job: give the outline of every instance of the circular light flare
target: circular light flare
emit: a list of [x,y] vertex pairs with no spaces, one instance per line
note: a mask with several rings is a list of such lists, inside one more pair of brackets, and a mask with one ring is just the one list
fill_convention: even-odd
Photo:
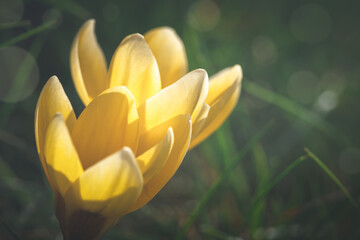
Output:
[[199,31],[203,31],[203,32],[212,30],[218,24],[220,17],[220,13],[221,13],[219,8],[215,2],[210,0],[202,0],[196,2],[192,4],[188,12],[188,14],[187,21],[190,26]]
[[320,94],[315,105],[315,108],[323,112],[328,112],[334,109],[338,104],[338,97],[337,93],[331,90],[327,90]]
[[39,79],[39,72],[37,63],[33,56],[30,53],[23,49],[15,46],[11,46],[1,49],[0,50],[0,74],[1,78],[0,85],[0,101],[9,102],[18,102],[23,100],[32,94],[35,89],[38,83]]
[[252,54],[254,59],[258,64],[263,65],[269,65],[275,62],[277,58],[278,52],[277,54],[277,49],[274,43],[270,37],[266,36],[258,36],[253,40],[252,45]]

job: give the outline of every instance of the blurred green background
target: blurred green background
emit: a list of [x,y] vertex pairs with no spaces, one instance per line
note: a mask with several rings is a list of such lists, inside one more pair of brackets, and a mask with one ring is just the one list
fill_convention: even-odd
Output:
[[[114,50],[124,37],[135,32],[143,33],[155,27],[167,25],[173,27],[184,41],[189,61],[189,69],[205,68],[210,75],[235,64],[241,64],[244,74],[242,92],[237,107],[226,123],[207,140],[186,155],[182,165],[174,177],[153,201],[143,208],[122,218],[102,239],[307,239],[360,239],[360,221],[358,204],[360,193],[360,27],[359,3],[355,1],[291,1],[209,0],[199,1],[181,0],[138,1],[92,0],[73,1],[67,0],[0,0],[0,239],[62,239],[53,208],[53,195],[44,175],[37,154],[34,137],[34,111],[38,96],[47,79],[53,75],[58,76],[78,116],[84,107],[75,91],[70,75],[69,56],[72,41],[82,24],[89,18],[96,18],[96,34],[109,63]],[[306,146],[311,152],[304,152]]]

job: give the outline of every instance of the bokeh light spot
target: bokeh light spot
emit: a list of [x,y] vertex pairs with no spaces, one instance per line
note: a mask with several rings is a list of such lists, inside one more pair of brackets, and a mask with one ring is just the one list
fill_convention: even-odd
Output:
[[216,3],[210,0],[202,0],[192,4],[189,10],[187,20],[189,25],[195,29],[199,31],[209,31],[214,28],[217,24],[220,18],[220,10]]
[[9,24],[14,23],[20,21],[23,15],[24,10],[24,6],[22,0],[1,0],[0,3],[0,24]]
[[360,171],[360,150],[355,148],[348,148],[341,152],[339,159],[339,163],[340,167],[344,172],[348,174],[352,174],[359,173]]
[[321,111],[326,112],[333,110],[338,104],[338,94],[331,90],[326,90],[328,91],[324,91],[318,98],[315,106],[316,108],[317,109]]
[[287,87],[288,93],[290,97],[300,103],[304,104],[308,104],[313,103],[320,92],[320,82],[319,80],[312,72],[308,71],[298,71],[293,74],[290,78]]
[[300,41],[308,43],[315,43],[319,42],[323,40],[328,36],[331,31],[331,20],[330,16],[326,10],[322,7],[318,5],[314,4],[310,4],[299,7],[292,15],[290,22],[290,27],[293,35]]
[[267,36],[258,36],[253,40],[252,45],[252,54],[256,62],[261,65],[268,65],[276,61],[277,55],[277,50],[275,45],[271,38]]
[[33,56],[25,50],[21,48],[12,46],[0,49],[0,74],[1,78],[0,85],[0,100],[6,102],[17,102],[23,100],[29,96],[35,89],[38,83],[39,77],[39,72],[37,63]]

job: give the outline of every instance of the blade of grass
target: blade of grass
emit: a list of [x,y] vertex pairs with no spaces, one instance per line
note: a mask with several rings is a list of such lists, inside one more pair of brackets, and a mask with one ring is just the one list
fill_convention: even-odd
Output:
[[7,225],[4,221],[0,219],[0,222],[4,227],[10,234],[13,238],[13,239],[17,240],[21,240],[19,236]]
[[[231,163],[231,156],[235,155],[237,151],[236,149],[236,145],[232,137],[231,130],[227,121],[216,131],[216,135],[217,143],[219,147],[221,154],[222,162],[222,166],[217,169],[222,169]],[[232,175],[230,176],[228,181],[230,182],[232,189],[236,196],[237,200],[241,201],[241,196],[247,195],[249,191],[249,187],[248,182],[242,166],[238,166],[237,173],[238,176]]]
[[359,206],[357,202],[355,200],[349,193],[345,187],[341,182],[327,166],[313,153],[307,148],[303,149],[305,150],[309,157],[313,159],[318,165],[333,181],[340,189],[348,199],[354,207],[359,208]]
[[22,27],[26,26],[27,27],[31,25],[31,21],[29,20],[24,20],[22,21],[21,21],[13,23],[0,23],[0,30],[16,28],[17,27]]
[[52,20],[47,22],[37,27],[19,35],[2,43],[0,43],[0,49],[17,43],[33,36],[48,29],[54,25],[56,21],[54,20]]
[[[302,162],[309,157],[305,155],[300,157],[293,162],[285,169],[271,181],[270,181],[266,184],[260,189],[258,191],[256,195],[252,201],[250,205],[250,207],[246,217],[245,217],[242,228],[249,224],[252,232],[254,231],[253,226],[254,222],[256,219],[254,220],[254,216],[255,218],[263,211],[264,205],[264,199],[267,194],[282,180],[294,169]],[[256,223],[258,224],[258,222],[255,222]]]
[[[268,163],[266,154],[262,145],[259,141],[258,143],[254,145],[252,151],[254,158],[255,167],[258,181],[258,188],[262,188],[264,184],[268,183],[269,177],[270,176]],[[243,116],[239,119],[244,127],[244,134],[249,137],[255,131],[254,120],[252,117],[247,105],[243,104],[242,104],[240,108],[242,112],[240,113],[245,116]]]
[[351,145],[351,141],[343,134],[339,131],[332,125],[323,120],[323,118],[317,114],[305,108],[293,101],[287,98],[276,93],[266,89],[253,82],[249,81],[243,81],[244,90],[253,95],[265,101],[275,105],[288,112],[302,119],[311,125],[315,127],[330,137],[334,140],[342,144],[347,146]]
[[[266,155],[262,145],[261,142],[259,142],[253,146],[252,150],[253,158],[255,165],[257,180],[256,192],[259,192],[269,181],[269,168]],[[261,201],[257,203],[255,207],[254,205],[254,211],[252,212],[249,231],[253,233],[254,232],[259,228],[265,216],[265,204]]]
[[[259,142],[252,147],[253,163],[255,167],[256,179],[256,193],[258,193],[269,181],[270,176],[268,160],[262,144],[263,143]],[[255,131],[254,121],[250,112],[247,105],[242,104],[241,108],[237,108],[242,112],[236,112],[240,115],[239,120],[244,127],[243,130],[243,134],[248,137]],[[259,228],[262,221],[265,216],[264,206],[265,206],[263,202],[258,202],[254,208],[252,212],[249,227],[249,231],[253,232]],[[244,205],[243,212],[248,212],[249,206],[247,201]],[[249,196],[249,194],[245,195],[244,194],[240,198],[245,199],[247,198],[244,196]],[[254,186],[250,187],[254,189]]]
[[185,236],[191,226],[197,218],[203,211],[205,207],[208,203],[212,197],[220,188],[220,187],[234,169],[241,159],[252,149],[253,145],[257,143],[265,134],[269,129],[271,125],[271,122],[266,125],[246,144],[241,151],[240,151],[235,155],[227,166],[217,178],[200,200],[188,217],[184,225],[177,234],[175,239],[178,240],[184,239]]
[[309,157],[306,155],[300,157],[293,162],[285,169],[273,180],[263,187],[261,191],[259,191],[252,202],[251,206],[250,210],[251,209],[267,195],[270,191],[274,187],[283,179],[296,167],[302,162]]

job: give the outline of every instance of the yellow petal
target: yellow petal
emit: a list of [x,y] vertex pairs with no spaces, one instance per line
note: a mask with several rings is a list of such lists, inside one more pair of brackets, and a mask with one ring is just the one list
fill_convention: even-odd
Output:
[[191,140],[190,149],[197,145],[205,139],[211,134],[218,129],[221,125],[227,118],[236,106],[240,93],[240,80],[234,82],[232,86],[225,92],[223,94],[219,100],[214,104],[210,108],[210,110],[200,132]]
[[106,79],[107,69],[106,61],[102,50],[98,43],[94,32],[95,20],[88,20],[79,31],[73,42],[70,57],[70,64],[72,76],[76,89],[82,101],[86,105],[95,97],[108,87]]
[[167,121],[178,115],[190,114],[192,119],[196,119],[200,113],[208,91],[208,79],[206,71],[201,69],[199,69],[189,73],[173,84],[163,89],[158,93],[150,98],[138,108],[139,114],[139,118],[141,119],[140,128],[141,128],[140,132],[141,134],[151,129],[159,124]]
[[137,162],[144,179],[144,185],[155,176],[161,169],[164,165],[169,155],[174,143],[174,137],[172,128],[170,127],[167,132],[164,138],[158,143],[137,157]]
[[208,104],[204,103],[200,113],[196,119],[194,121],[192,127],[192,138],[195,138],[201,131],[203,127],[210,110],[210,106]]
[[44,151],[45,137],[48,126],[50,122],[53,117],[57,112],[61,113],[64,118],[68,128],[70,132],[75,123],[76,119],[72,106],[64,91],[62,86],[57,77],[53,76],[48,80],[43,89],[38,100],[35,112],[35,135],[37,148],[43,168],[47,177],[48,177],[45,161]]
[[83,111],[76,122],[72,132],[73,141],[81,160],[84,169],[86,169],[100,160],[116,152],[125,146],[127,146],[136,151],[138,139],[138,116],[133,95],[125,86],[120,87],[114,87],[105,91],[93,100]]
[[65,196],[65,201],[67,208],[67,217],[71,218],[73,214],[79,211],[99,214],[101,216],[108,218],[119,216],[125,212],[129,207],[135,203],[142,189],[143,182],[141,173],[136,162],[135,157],[130,149],[126,147],[117,152],[100,161],[96,164],[87,169],[69,189]]
[[162,86],[163,88],[168,86],[176,81],[186,74],[188,66],[187,58],[184,45],[182,41],[173,29],[168,27],[160,27],[152,30],[148,32],[144,35],[145,39],[152,51],[157,61],[159,67],[161,78]]
[[123,85],[128,87],[135,97],[137,106],[143,103],[148,98],[158,92],[161,88],[161,81],[158,66],[155,58],[149,47],[141,34],[132,34],[124,39],[113,55],[110,66],[108,76],[110,87],[119,86]]
[[45,141],[45,154],[48,173],[51,180],[53,184],[56,188],[59,193],[63,196],[68,189],[71,184],[76,181],[83,172],[82,166],[75,148],[72,142],[71,137],[65,122],[62,115],[58,112],[50,122],[47,131]]
[[142,136],[141,135],[140,141],[147,142],[158,141],[159,136],[164,135],[166,130],[171,126],[173,130],[174,134],[174,142],[173,147],[168,158],[166,162],[158,174],[157,174],[145,185],[141,194],[138,200],[131,208],[128,212],[133,211],[143,206],[153,198],[165,185],[171,178],[177,170],[181,163],[188,149],[189,144],[191,136],[191,120],[190,115],[179,115],[155,127]]
[[221,98],[225,91],[227,91],[229,87],[231,87],[235,81],[241,81],[242,77],[242,70],[240,66],[239,65],[235,65],[235,66],[224,69],[216,74],[210,78],[209,85],[209,92],[206,101],[210,106],[210,107],[217,101]]

